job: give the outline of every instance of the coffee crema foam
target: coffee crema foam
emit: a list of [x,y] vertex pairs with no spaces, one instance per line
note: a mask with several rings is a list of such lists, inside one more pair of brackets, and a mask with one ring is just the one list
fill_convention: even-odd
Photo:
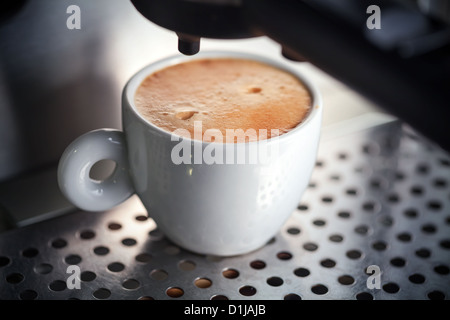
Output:
[[[138,111],[143,117],[156,126],[167,131],[187,132],[183,136],[194,139],[194,122],[201,121],[203,134],[208,129],[219,130],[225,138],[228,130],[246,130],[253,129],[257,134],[262,130],[266,130],[267,135],[246,136],[246,141],[253,141],[266,139],[289,132],[303,121],[311,109],[311,98],[309,92],[300,80],[290,73],[264,63],[251,60],[231,58],[207,58],[187,62],[167,67],[148,76],[140,85],[135,94],[135,104]],[[214,141],[214,135],[202,135],[203,141],[209,142]],[[224,139],[223,142],[241,142],[236,140],[229,141]]]

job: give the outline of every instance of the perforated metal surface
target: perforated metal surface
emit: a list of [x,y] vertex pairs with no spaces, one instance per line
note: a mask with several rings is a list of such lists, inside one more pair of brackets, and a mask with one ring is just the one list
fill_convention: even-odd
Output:
[[[78,212],[52,220],[0,234],[0,299],[304,299],[450,299],[450,159],[448,155],[419,139],[409,131],[390,123],[358,134],[321,143],[317,164],[310,185],[299,206],[276,237],[261,249],[245,255],[225,258],[192,254],[172,244],[157,230],[154,222],[146,217],[146,213],[137,198],[133,198],[114,210],[102,213]],[[76,264],[81,270],[81,289],[69,289],[66,284],[68,266]],[[368,289],[366,267],[376,265],[381,270],[380,289]]]

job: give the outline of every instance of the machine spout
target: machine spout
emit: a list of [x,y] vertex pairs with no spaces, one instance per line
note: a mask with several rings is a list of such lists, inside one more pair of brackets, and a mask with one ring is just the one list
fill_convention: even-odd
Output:
[[185,55],[194,55],[199,52],[200,48],[200,37],[193,36],[181,33],[177,33],[178,39],[178,48],[179,52]]

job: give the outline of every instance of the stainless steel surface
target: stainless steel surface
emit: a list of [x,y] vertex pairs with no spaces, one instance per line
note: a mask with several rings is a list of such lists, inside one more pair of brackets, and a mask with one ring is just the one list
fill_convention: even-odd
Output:
[[[20,179],[13,180],[6,184],[0,184],[0,216],[10,220],[12,227],[20,227],[40,221],[52,218],[66,213],[75,211],[76,209],[62,194],[57,184],[56,177],[57,167],[50,167],[31,175],[25,176]],[[2,224],[0,218],[0,229]]]
[[[316,169],[311,178],[311,183],[299,206],[276,236],[263,248],[245,255],[225,258],[192,254],[170,243],[158,230],[137,199],[133,198],[114,210],[101,213],[78,212],[0,234],[0,299],[211,299],[215,298],[240,299],[450,299],[450,156],[427,143],[406,128],[400,128],[397,121],[353,134],[321,142]],[[81,272],[81,289],[69,289],[66,284],[68,265],[78,265]],[[368,289],[366,267],[376,264],[381,270],[380,289]]]

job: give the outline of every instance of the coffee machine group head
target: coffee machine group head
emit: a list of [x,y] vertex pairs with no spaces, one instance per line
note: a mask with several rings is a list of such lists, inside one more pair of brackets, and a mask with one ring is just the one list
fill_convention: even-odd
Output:
[[[193,55],[199,52],[201,38],[226,39],[240,39],[256,37],[265,35],[264,31],[257,27],[256,18],[252,16],[255,4],[250,1],[238,0],[136,0],[131,0],[136,9],[145,17],[158,25],[175,32],[178,37],[178,48],[179,52],[185,55]],[[289,54],[290,50],[283,47],[282,52],[285,57],[294,60],[302,60],[301,55]],[[269,15],[267,19],[272,19]]]
[[151,21],[165,28],[176,32],[178,36],[178,48],[180,52],[186,55],[194,55],[200,50],[200,37],[223,39],[235,39],[246,38],[254,36],[251,30],[242,8],[243,3],[239,0],[201,1],[167,0],[132,0],[133,4],[142,15]]

